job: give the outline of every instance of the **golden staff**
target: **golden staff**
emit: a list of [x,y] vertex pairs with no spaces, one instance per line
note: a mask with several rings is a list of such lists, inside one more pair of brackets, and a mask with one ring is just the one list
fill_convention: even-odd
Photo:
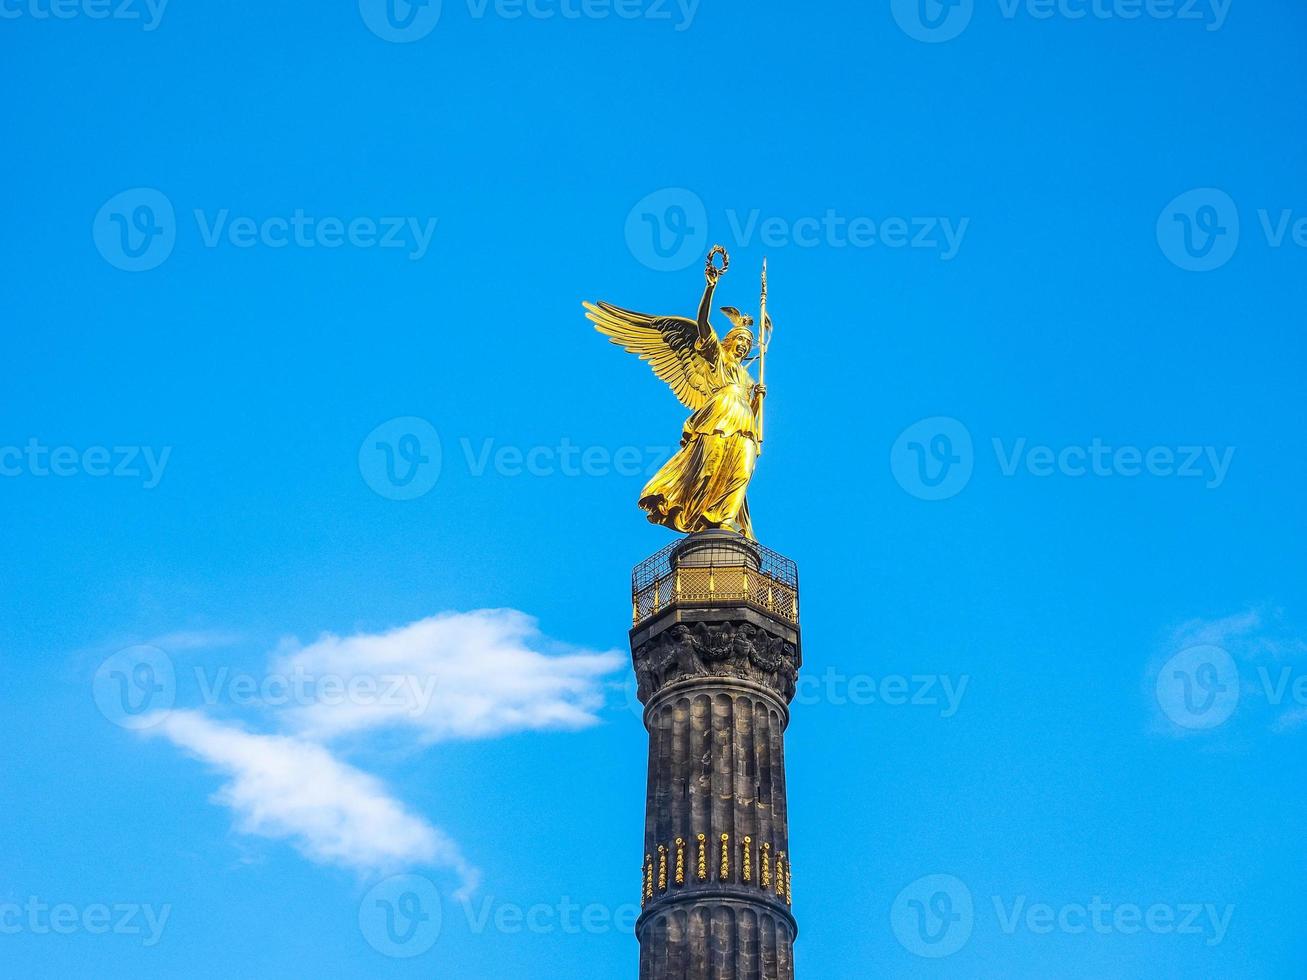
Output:
[[[759,354],[759,386],[765,386],[765,356],[770,340],[770,328],[766,308],[768,290],[767,275],[767,262],[765,257],[762,266],[759,326],[760,349]],[[759,456],[762,450],[764,426],[765,396],[760,400],[758,412]]]

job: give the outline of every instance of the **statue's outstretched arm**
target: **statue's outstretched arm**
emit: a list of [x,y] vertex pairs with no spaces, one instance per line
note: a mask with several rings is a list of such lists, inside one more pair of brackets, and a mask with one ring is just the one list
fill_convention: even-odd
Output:
[[716,283],[716,277],[709,276],[697,316],[697,321],[699,333],[699,341],[701,345],[706,343],[712,335],[712,328],[709,321],[711,312]]

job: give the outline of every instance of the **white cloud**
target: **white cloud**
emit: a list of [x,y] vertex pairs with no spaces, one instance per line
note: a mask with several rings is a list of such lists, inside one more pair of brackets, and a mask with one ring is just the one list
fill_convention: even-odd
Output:
[[464,892],[474,889],[478,875],[452,840],[390,796],[379,779],[341,762],[320,745],[289,736],[257,734],[212,721],[194,710],[165,712],[144,734],[165,737],[229,777],[212,799],[234,810],[239,832],[289,841],[310,860],[378,874],[420,865],[450,869],[461,877]]
[[603,680],[624,663],[618,653],[571,649],[542,635],[535,618],[511,608],[436,615],[384,633],[362,633],[344,637],[328,634],[303,647],[284,647],[272,669],[280,674],[341,678],[347,685],[365,680],[378,696],[323,699],[286,709],[287,722],[302,735],[320,740],[387,727],[412,728],[423,744],[452,739],[490,738],[523,731],[574,730],[595,724],[604,701]]
[[[264,704],[265,717],[285,734],[257,734],[186,709],[163,713],[140,734],[166,738],[224,774],[227,780],[212,800],[233,810],[241,833],[289,841],[309,860],[375,874],[426,866],[449,869],[461,877],[464,893],[474,888],[479,875],[448,836],[394,798],[379,779],[339,760],[324,744],[332,739],[390,728],[408,732],[417,746],[450,739],[491,738],[517,732],[578,729],[595,724],[604,700],[604,680],[624,662],[617,653],[573,649],[542,634],[534,618],[514,609],[444,613],[384,632],[339,637],[328,633],[308,645],[286,640],[271,657],[267,676],[308,684],[293,687],[305,694],[285,705]],[[154,641],[160,648],[178,650],[227,645],[235,634],[177,633]]]

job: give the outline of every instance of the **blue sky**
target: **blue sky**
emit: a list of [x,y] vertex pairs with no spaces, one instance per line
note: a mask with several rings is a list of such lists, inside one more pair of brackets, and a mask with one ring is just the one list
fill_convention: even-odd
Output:
[[[768,369],[767,449],[750,496],[758,535],[801,567],[806,675],[788,739],[795,899],[802,977],[1291,977],[1303,974],[1307,590],[1303,572],[1305,226],[1304,7],[1290,0],[870,2],[865,4],[488,2],[207,5],[6,0],[1,7],[5,384],[0,388],[0,613],[5,624],[0,691],[0,976],[434,976],[563,978],[635,974],[629,904],[638,900],[645,741],[626,688],[629,567],[671,540],[634,508],[640,486],[678,437],[682,409],[643,367],[592,332],[580,300],[691,315],[711,243],[731,250],[721,301],[752,309],[765,254],[777,332]],[[126,690],[155,692],[148,713],[123,711]],[[399,934],[377,915],[420,911]]]

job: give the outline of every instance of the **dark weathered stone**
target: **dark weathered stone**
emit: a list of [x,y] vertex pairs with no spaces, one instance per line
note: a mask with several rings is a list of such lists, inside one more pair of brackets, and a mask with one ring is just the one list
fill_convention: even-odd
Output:
[[[798,626],[745,602],[681,607],[674,601],[631,631],[631,648],[650,746],[644,849],[653,864],[652,895],[644,894],[645,909],[638,923],[641,980],[793,980],[793,946],[797,933],[781,863],[788,873],[789,850],[783,740],[802,659]],[[689,536],[678,557],[684,568],[694,564],[696,539],[710,537],[719,561],[724,543],[738,552],[738,562],[757,568],[756,549],[742,538],[724,539],[721,531]]]

